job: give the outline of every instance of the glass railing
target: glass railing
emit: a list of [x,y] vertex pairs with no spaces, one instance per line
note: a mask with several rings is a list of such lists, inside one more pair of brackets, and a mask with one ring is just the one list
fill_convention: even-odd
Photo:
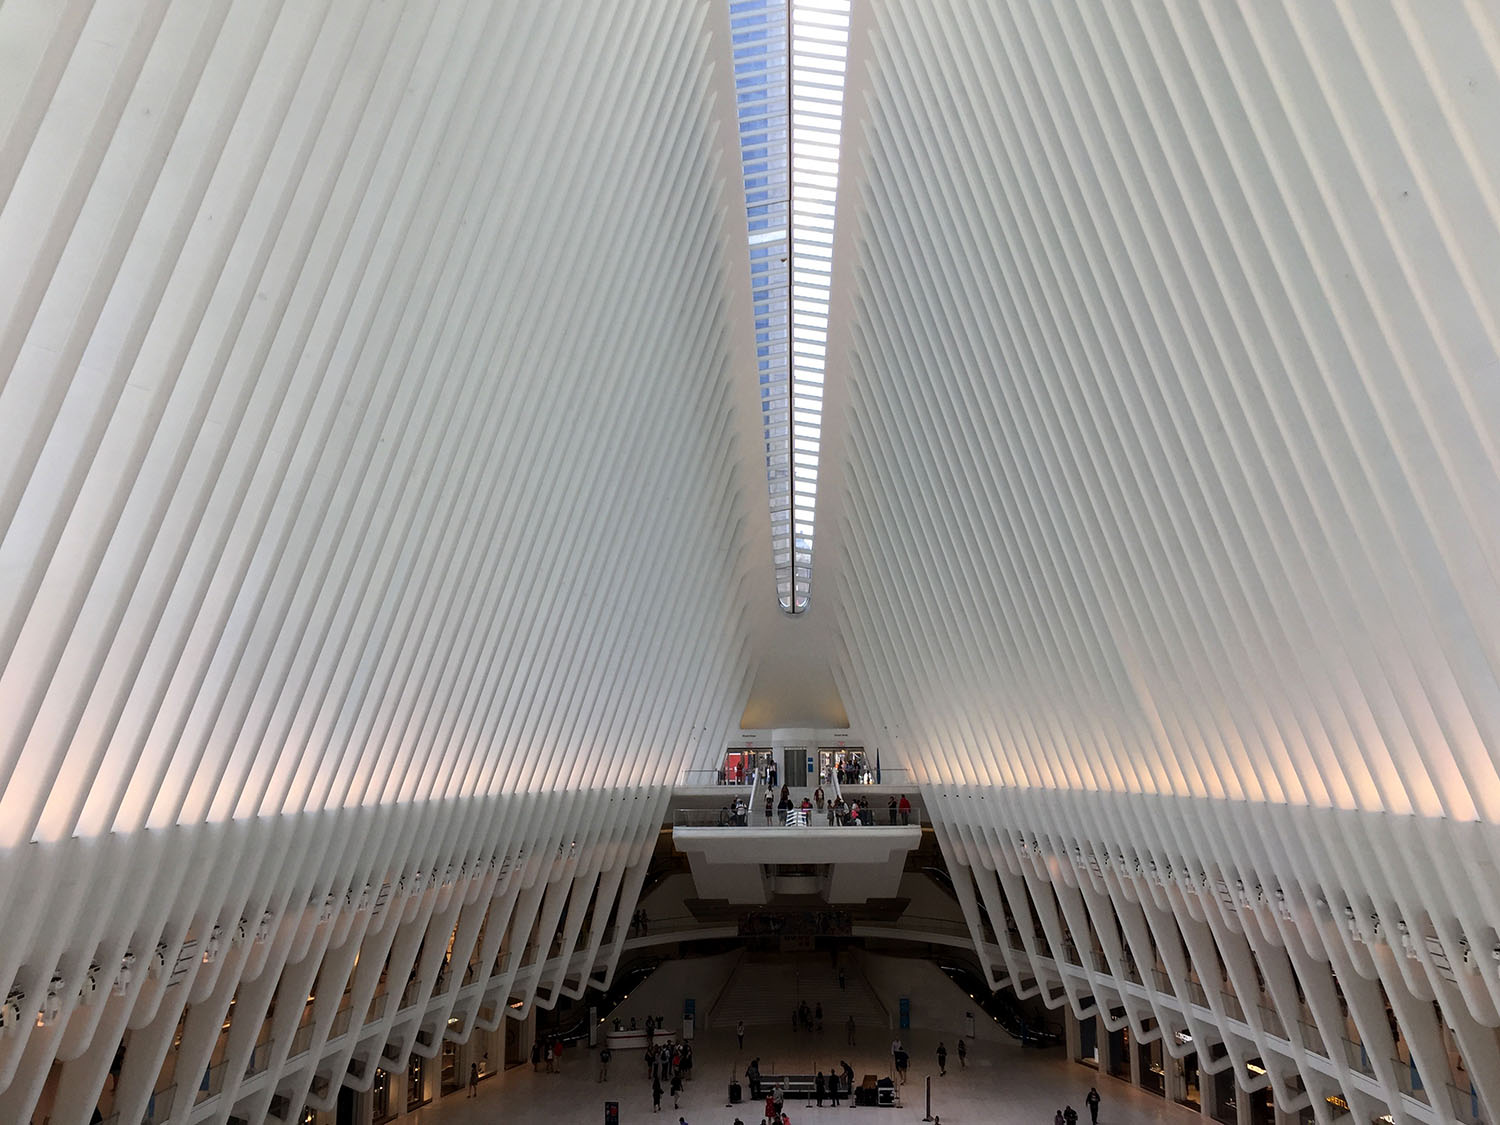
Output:
[[146,1113],[142,1120],[142,1125],[158,1125],[168,1120],[171,1115],[175,1098],[176,1084],[166,1086],[155,1091],[149,1100]]
[[366,1022],[374,1022],[384,1017],[389,999],[389,993],[383,991],[372,997],[367,1013]]
[[1478,1098],[1472,1087],[1461,1088],[1449,1083],[1446,1087],[1454,1115],[1457,1120],[1467,1125],[1481,1125],[1481,1112]]
[[217,1096],[222,1090],[227,1066],[227,1062],[220,1062],[210,1067],[203,1081],[196,1092],[195,1103],[201,1103],[211,1097]]
[[420,993],[420,981],[416,979],[411,979],[403,990],[397,1011],[408,1009],[417,1003]]
[[271,1043],[269,1039],[265,1039],[256,1045],[249,1060],[245,1074],[247,1078],[264,1072],[269,1067],[271,1052]]
[[1422,1102],[1428,1102],[1428,1094],[1416,1069],[1410,1061],[1396,1057],[1390,1060],[1398,1088],[1402,1094]]
[[750,788],[753,782],[753,775],[747,771],[741,771],[737,776],[728,774],[724,769],[685,769],[680,776],[679,787],[715,787],[720,786]]
[[1265,1032],[1278,1038],[1290,1041],[1284,1024],[1279,1013],[1275,1009],[1265,1005],[1260,1005],[1258,1009],[1261,1021],[1261,1025]]
[[764,806],[753,808],[747,804],[744,808],[698,809],[677,808],[673,810],[672,822],[674,827],[689,828],[845,827],[888,828],[893,827],[921,827],[924,821],[924,810],[918,802],[909,802],[909,808],[891,807],[888,802],[873,802],[870,807],[859,806],[857,823],[854,817],[855,803],[850,802],[842,809],[826,803],[822,810],[814,805],[808,808],[774,809],[768,818]]
[[314,1023],[310,1021],[299,1026],[294,1033],[289,1053],[289,1058],[300,1055],[308,1051],[311,1046]]
[[915,787],[912,771],[901,767],[881,767],[877,769],[873,764],[866,763],[865,767],[852,776],[846,777],[842,782],[844,789],[864,785],[878,785],[888,787],[910,785]]
[[1221,993],[1221,1000],[1226,1016],[1241,1023],[1247,1023],[1243,1008],[1236,994],[1226,991]]

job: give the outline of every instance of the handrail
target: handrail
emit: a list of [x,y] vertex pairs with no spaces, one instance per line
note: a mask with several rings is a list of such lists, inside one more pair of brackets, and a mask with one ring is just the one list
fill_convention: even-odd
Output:
[[737,953],[735,962],[726,975],[714,997],[704,1009],[704,1028],[712,1026],[715,1012],[729,986],[744,960],[744,950],[740,949]]

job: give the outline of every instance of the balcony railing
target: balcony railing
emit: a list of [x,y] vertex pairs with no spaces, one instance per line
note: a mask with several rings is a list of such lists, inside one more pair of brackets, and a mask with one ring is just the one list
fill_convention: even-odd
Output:
[[672,822],[675,828],[745,828],[792,827],[823,828],[836,827],[867,828],[922,827],[925,812],[918,802],[911,802],[908,810],[893,809],[886,803],[877,802],[868,807],[861,806],[858,824],[853,822],[849,807],[839,810],[827,805],[820,811],[815,805],[807,810],[795,805],[791,810],[774,810],[768,822],[763,806],[756,808],[746,807],[742,813],[732,808],[710,809],[673,809]]
[[729,776],[723,769],[690,769],[682,771],[679,784],[683,788],[724,787],[749,789],[753,783],[753,773],[744,770],[738,777]]

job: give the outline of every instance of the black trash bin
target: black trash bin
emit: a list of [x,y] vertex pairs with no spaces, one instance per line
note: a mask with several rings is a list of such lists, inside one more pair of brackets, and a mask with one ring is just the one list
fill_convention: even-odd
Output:
[[741,1102],[742,1098],[742,1088],[740,1082],[732,1079],[728,1086],[728,1100],[730,1104],[737,1104]]

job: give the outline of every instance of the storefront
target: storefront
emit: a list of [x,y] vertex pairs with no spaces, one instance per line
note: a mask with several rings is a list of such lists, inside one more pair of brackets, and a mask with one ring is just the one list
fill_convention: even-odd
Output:
[[1234,1078],[1234,1069],[1230,1067],[1211,1076],[1210,1088],[1211,1096],[1209,1107],[1210,1116],[1221,1125],[1236,1125],[1238,1119],[1237,1088]]
[[[1113,1076],[1128,1081],[1132,1080],[1131,1065],[1131,1039],[1128,1025],[1109,1033],[1109,1073]],[[1118,1010],[1113,1014],[1116,1019],[1124,1016],[1123,1010]]]
[[834,778],[838,778],[841,784],[867,784],[876,782],[870,763],[861,747],[818,747],[816,764],[818,783],[828,787]]
[[1158,1038],[1150,1042],[1140,1043],[1138,1047],[1139,1057],[1139,1072],[1141,1088],[1162,1096],[1166,1093],[1163,1044]]
[[[1247,1095],[1249,1102],[1250,1117],[1252,1125],[1275,1125],[1276,1121],[1273,1092],[1269,1084],[1264,1087]],[[1261,1060],[1257,1059],[1247,1063],[1247,1069],[1256,1076],[1265,1073]]]
[[375,1125],[394,1119],[396,1112],[392,1106],[390,1074],[382,1068],[377,1068],[375,1074],[371,1090],[372,1120]]
[[459,1056],[459,1044],[446,1039],[442,1045],[440,1060],[440,1094],[444,1096],[457,1091],[465,1087],[467,1076],[462,1073]]
[[528,1047],[525,1038],[528,1027],[527,1022],[507,1018],[502,1021],[504,1040],[504,1065],[508,1068],[523,1065],[527,1060]]
[[1078,1021],[1078,1041],[1075,1060],[1086,1065],[1099,1067],[1098,1017],[1094,1016]]
[[1197,1054],[1193,1052],[1181,1059],[1182,1075],[1182,1089],[1176,1100],[1181,1104],[1194,1109],[1201,1109],[1202,1094],[1200,1087],[1201,1077]]
[[426,1090],[424,1068],[424,1060],[421,1056],[413,1054],[408,1065],[407,1084],[406,1111],[410,1112],[420,1108],[432,1100]]
[[721,783],[733,785],[750,785],[753,781],[756,768],[769,765],[773,758],[773,750],[768,747],[746,747],[748,748],[731,749],[726,752],[722,768]]

